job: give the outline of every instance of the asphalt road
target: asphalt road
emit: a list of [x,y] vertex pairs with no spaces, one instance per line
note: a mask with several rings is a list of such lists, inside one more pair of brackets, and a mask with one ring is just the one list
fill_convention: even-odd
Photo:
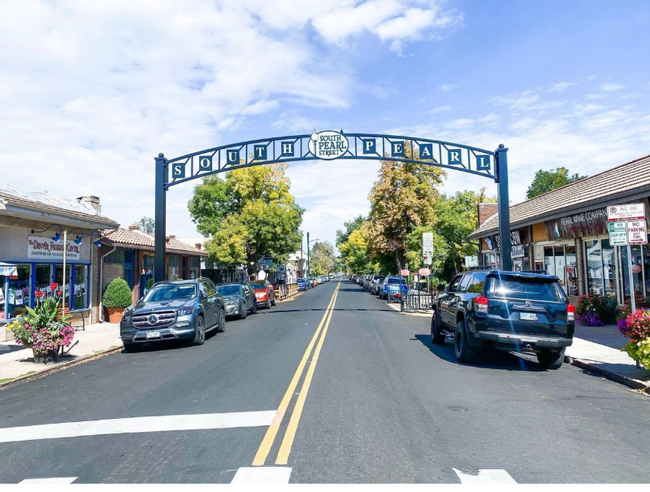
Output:
[[[607,483],[650,482],[650,427],[650,401],[648,397],[565,364],[559,371],[543,371],[535,363],[510,354],[492,354],[473,366],[456,363],[451,344],[436,347],[430,343],[428,318],[401,315],[351,282],[331,282],[242,321],[228,321],[225,333],[216,334],[199,347],[157,346],[135,354],[118,353],[0,391],[0,483],[17,483],[27,479],[69,477],[77,483],[230,483],[242,469],[263,463],[262,470],[291,469],[290,482],[341,483],[459,483],[459,472],[475,476],[480,470],[501,469],[519,483]],[[163,430],[158,423],[144,424],[141,417],[182,416],[169,425],[214,419],[224,414],[235,422],[228,429],[210,424],[199,430]],[[35,429],[29,426],[83,422],[70,430],[76,437],[49,436],[55,426]],[[240,424],[242,414],[269,421],[251,426]],[[23,427],[18,434],[32,438],[6,438],[8,428]],[[124,432],[115,420],[132,429]],[[95,420],[109,420],[103,428]],[[87,436],[78,429],[92,429]]]

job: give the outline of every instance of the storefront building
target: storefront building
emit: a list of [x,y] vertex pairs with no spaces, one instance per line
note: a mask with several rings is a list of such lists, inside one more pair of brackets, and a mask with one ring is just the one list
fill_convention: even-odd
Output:
[[[0,262],[7,267],[3,269],[9,275],[0,275],[0,321],[4,322],[25,313],[27,307],[34,307],[40,298],[53,297],[65,302],[66,308],[72,311],[90,311],[89,321],[93,322],[98,319],[99,296],[93,281],[99,274],[99,261],[98,248],[93,242],[98,241],[101,230],[118,228],[118,223],[100,214],[100,201],[98,197],[86,196],[73,199],[63,199],[23,188],[0,183]],[[64,269],[64,247],[66,264]],[[68,239],[64,246],[64,236]]]
[[[558,277],[568,295],[575,296],[590,293],[615,296],[620,304],[630,297],[627,247],[612,246],[609,241],[607,206],[629,203],[645,203],[646,219],[650,218],[650,156],[646,156],[563,187],[510,207],[511,227],[513,236],[513,270],[543,270]],[[479,215],[479,229],[469,236],[470,240],[480,239],[481,265],[498,265],[498,215],[494,213],[488,217]],[[632,277],[635,295],[650,299],[650,247],[646,245],[631,246],[632,258]],[[520,259],[514,257],[521,254],[520,248],[515,252],[516,240],[520,240],[524,251]]]
[[[121,228],[103,235],[101,251],[101,278],[97,283],[102,293],[108,283],[115,278],[124,278],[132,289],[134,302],[144,295],[153,284],[153,272],[155,241],[154,236],[143,232],[132,226],[127,229]],[[175,235],[171,235],[166,238],[166,246],[165,267],[167,280],[191,279],[201,277],[201,261],[206,255],[199,244],[192,246],[176,239]]]

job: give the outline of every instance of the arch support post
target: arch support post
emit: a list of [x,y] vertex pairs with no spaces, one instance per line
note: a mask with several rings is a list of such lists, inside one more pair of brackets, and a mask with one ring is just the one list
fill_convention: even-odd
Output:
[[507,165],[507,153],[508,149],[501,143],[495,153],[497,181],[498,185],[498,215],[499,221],[500,249],[500,269],[507,271],[511,271],[512,267],[510,225],[509,200],[508,168]]
[[154,282],[159,282],[165,280],[165,256],[166,234],[166,208],[167,176],[167,160],[161,152],[155,159],[156,164],[155,179],[155,240],[154,263]]

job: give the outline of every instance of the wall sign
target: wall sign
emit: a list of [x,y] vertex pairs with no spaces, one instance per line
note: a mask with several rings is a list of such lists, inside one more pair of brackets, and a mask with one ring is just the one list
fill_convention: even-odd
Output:
[[582,213],[571,215],[545,222],[546,227],[549,239],[570,239],[592,235],[608,233],[607,222],[607,208],[602,208]]
[[[28,258],[41,259],[63,259],[64,246],[62,242],[58,243],[49,238],[30,236],[28,238]],[[80,246],[75,243],[74,240],[67,240],[67,260],[80,260]]]

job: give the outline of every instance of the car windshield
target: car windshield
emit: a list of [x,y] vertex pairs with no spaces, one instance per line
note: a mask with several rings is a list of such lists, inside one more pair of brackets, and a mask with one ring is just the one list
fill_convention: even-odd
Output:
[[238,295],[240,292],[241,286],[235,285],[228,285],[224,286],[218,286],[217,289],[219,293],[223,296],[227,296]]
[[500,278],[492,277],[490,281],[489,296],[497,298],[510,298],[558,302],[563,301],[563,297],[558,289],[557,282],[551,279],[546,279],[514,277],[505,276]]
[[265,282],[261,281],[257,282],[250,282],[249,286],[250,285],[253,289],[265,289],[266,287],[266,286]]
[[154,285],[144,298],[144,302],[155,302],[169,300],[188,300],[194,298],[196,295],[196,284],[182,284],[164,283],[160,284]]
[[404,283],[404,281],[403,279],[391,278],[387,280],[388,285],[389,284],[399,284]]

